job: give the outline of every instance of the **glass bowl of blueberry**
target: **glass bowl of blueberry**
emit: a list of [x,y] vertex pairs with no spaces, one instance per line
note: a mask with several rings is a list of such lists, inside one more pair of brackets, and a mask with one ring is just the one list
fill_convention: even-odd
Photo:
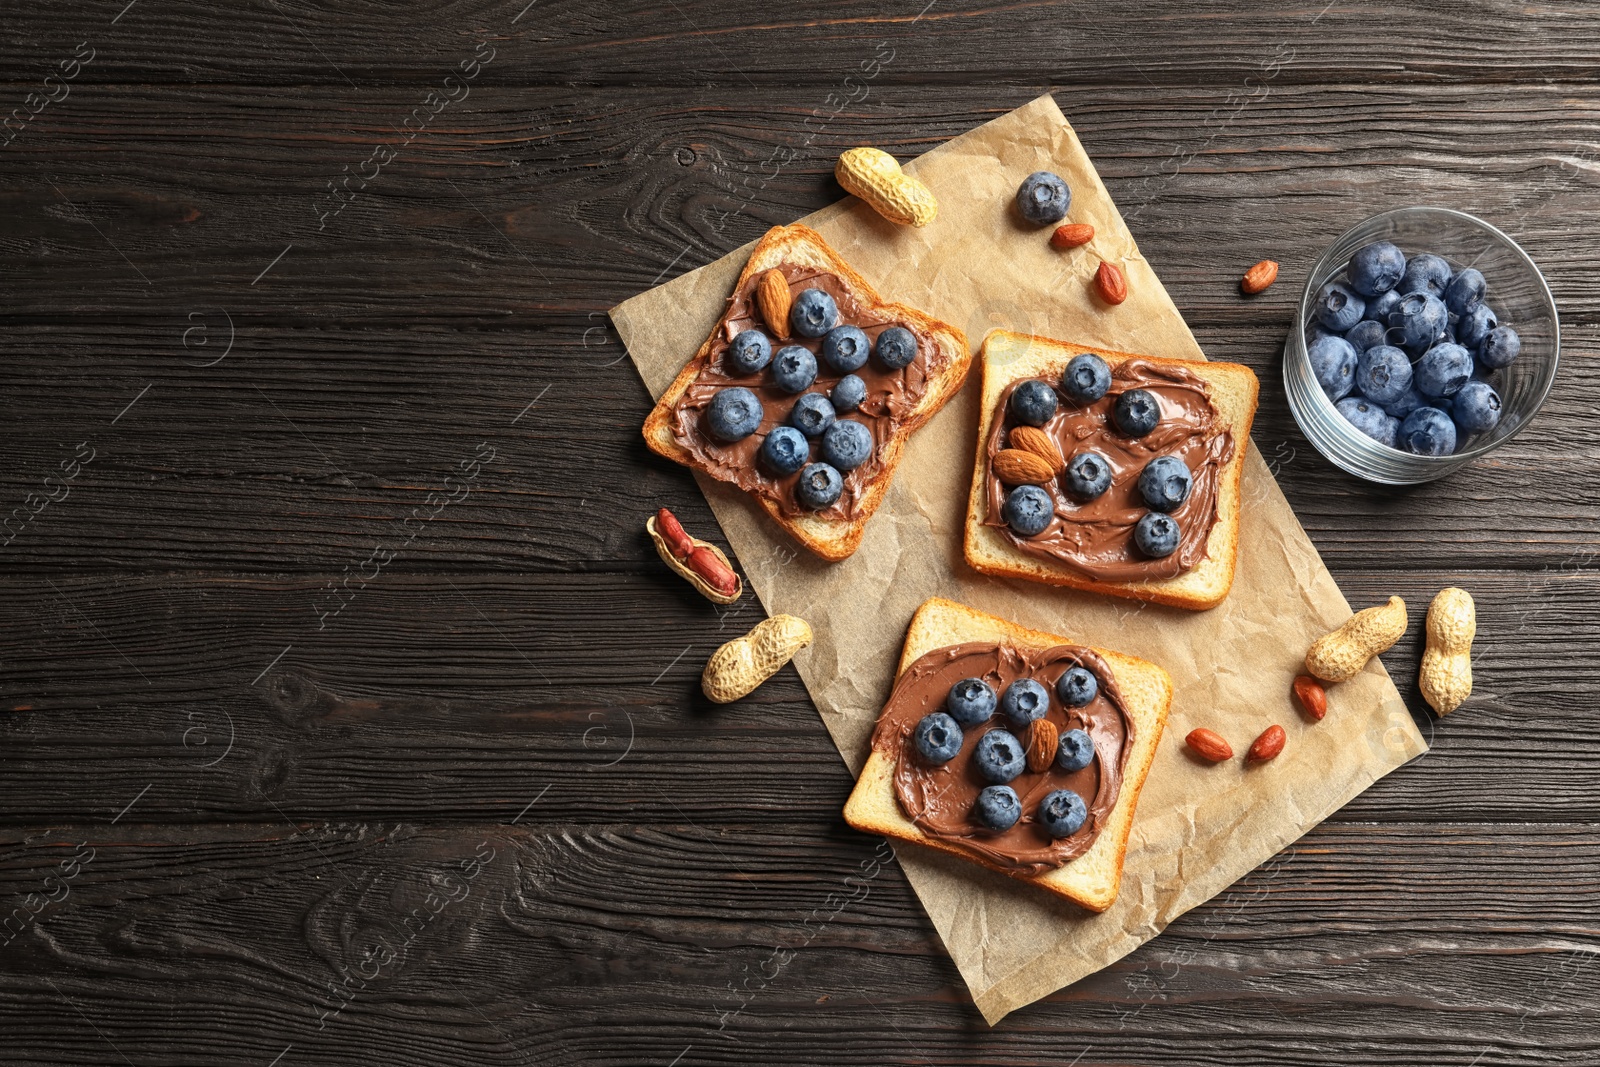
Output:
[[1409,207],[1378,214],[1340,236],[1314,267],[1299,305],[1299,327],[1291,332],[1285,347],[1284,378],[1291,410],[1307,438],[1332,463],[1365,480],[1392,485],[1416,484],[1440,478],[1505,443],[1531,421],[1551,389],[1559,358],[1559,322],[1550,290],[1531,258],[1503,232],[1471,215],[1443,208]]

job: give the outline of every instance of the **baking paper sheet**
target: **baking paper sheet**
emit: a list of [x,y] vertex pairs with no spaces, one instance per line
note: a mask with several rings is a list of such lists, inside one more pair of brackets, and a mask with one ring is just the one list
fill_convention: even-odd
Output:
[[[811,621],[817,639],[795,664],[849,768],[859,773],[878,712],[888,695],[907,624],[918,604],[937,594],[1033,627],[1150,659],[1169,670],[1177,687],[1173,708],[1136,814],[1119,899],[1099,916],[975,864],[905,844],[896,849],[900,862],[988,1023],[1112,963],[1282,850],[1385,774],[1427,749],[1381,663],[1335,689],[1327,719],[1311,724],[1291,702],[1291,683],[1312,640],[1348,619],[1351,610],[1253,444],[1246,459],[1239,571],[1229,599],[1212,611],[1197,613],[977,575],[962,560],[962,530],[976,444],[978,364],[965,387],[910,443],[893,485],[854,557],[829,565],[800,548],[738,489],[696,475],[757,596],[769,613],[789,612]],[[893,226],[852,197],[800,220],[813,227],[887,299],[909,304],[964,329],[975,354],[986,332],[999,327],[1119,350],[1198,360],[1206,358],[1139,250],[1055,100],[1046,95],[905,165],[938,196],[940,215],[924,229]],[[650,392],[658,397],[714,328],[750,246],[614,307],[611,316]],[[1009,207],[1022,177],[1041,168],[1060,173],[1074,190],[1070,220],[1094,224],[1092,244],[1063,254],[1015,219]],[[1287,728],[1288,747],[1273,763],[1202,765],[1186,754],[1182,738],[1198,725],[1217,729],[1241,752],[1274,721]],[[1092,296],[1088,281],[1102,258],[1125,268],[1130,296],[1109,310]]]

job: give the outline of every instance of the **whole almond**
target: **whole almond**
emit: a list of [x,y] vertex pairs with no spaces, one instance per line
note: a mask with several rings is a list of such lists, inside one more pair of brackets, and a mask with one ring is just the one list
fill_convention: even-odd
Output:
[[1283,751],[1286,743],[1286,734],[1281,726],[1274,724],[1261,733],[1251,746],[1246,755],[1246,761],[1250,763],[1264,762],[1273,759]]
[[1066,224],[1057,228],[1050,239],[1051,245],[1058,249],[1068,249],[1078,247],[1088,243],[1093,239],[1095,232],[1092,225],[1079,223],[1081,224]]
[[1032,452],[1016,449],[1005,449],[996,453],[992,461],[992,470],[1004,485],[1042,485],[1055,477],[1056,471],[1042,458]]
[[789,324],[789,315],[792,297],[789,284],[781,270],[774,268],[763,272],[756,289],[756,301],[769,330],[780,340],[790,337]]
[[1031,724],[1026,755],[1026,765],[1030,771],[1038,773],[1046,770],[1056,761],[1059,736],[1058,728],[1047,719],[1041,718]]
[[1325,717],[1327,709],[1326,691],[1319,681],[1308,675],[1301,675],[1295,678],[1293,685],[1293,693],[1306,712],[1319,722]]
[[1009,432],[1009,442],[1012,448],[1031,453],[1041,458],[1051,467],[1052,471],[1059,472],[1065,466],[1065,460],[1053,437],[1041,428],[1022,425],[1012,428]]
[[1271,260],[1262,260],[1248,269],[1241,279],[1240,286],[1243,293],[1252,295],[1263,291],[1273,284],[1278,274],[1279,264]]
[[1203,728],[1197,728],[1189,733],[1186,738],[1186,743],[1190,750],[1202,758],[1213,763],[1219,763],[1233,758],[1233,750],[1226,740],[1211,730]]
[[1101,262],[1095,276],[1095,286],[1101,298],[1106,302],[1113,305],[1121,304],[1127,297],[1128,289],[1126,278],[1120,268],[1108,262]]

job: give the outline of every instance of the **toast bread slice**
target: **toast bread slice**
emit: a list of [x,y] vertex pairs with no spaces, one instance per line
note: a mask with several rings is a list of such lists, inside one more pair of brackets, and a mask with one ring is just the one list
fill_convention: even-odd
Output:
[[[772,228],[758,241],[733,290],[738,293],[753,275],[789,263],[832,272],[862,306],[869,307],[919,328],[933,343],[933,350],[918,356],[926,361],[927,388],[922,398],[883,446],[883,464],[862,495],[854,518],[831,518],[815,515],[785,516],[775,501],[751,493],[774,520],[806,548],[828,561],[844,560],[858,548],[867,522],[882,502],[911,435],[931,418],[963,385],[973,358],[963,332],[913,308],[884,301],[868,282],[826,244],[814,230],[799,224]],[[705,467],[677,442],[672,431],[672,408],[709,362],[715,340],[724,330],[726,311],[704,344],[659,399],[643,426],[643,435],[649,447],[661,456],[703,471]]]
[[[1235,576],[1240,527],[1242,471],[1259,394],[1259,383],[1253,371],[1242,365],[1137,355],[996,329],[986,336],[981,352],[982,378],[977,452],[964,539],[964,555],[974,570],[987,575],[1015,578],[1195,610],[1210,609],[1225,600]],[[1136,582],[1097,580],[1021,551],[997,528],[983,524],[989,510],[985,486],[987,440],[1001,393],[1015,380],[1043,375],[1058,376],[1072,356],[1086,352],[1098,354],[1112,367],[1135,357],[1156,364],[1179,365],[1202,378],[1210,388],[1210,399],[1234,440],[1233,453],[1219,473],[1215,521],[1208,537],[1206,555],[1195,567],[1175,577]]]
[[[1139,796],[1149,771],[1170,709],[1174,685],[1166,671],[1150,662],[1110,650],[1094,649],[1111,668],[1133,725],[1134,741],[1126,763],[1121,791],[1109,819],[1087,852],[1041,875],[1023,874],[991,865],[954,845],[926,835],[901,811],[893,784],[896,757],[873,750],[843,810],[847,823],[856,829],[940,849],[1020,879],[1097,912],[1110,907],[1118,894],[1129,837]],[[1044,649],[1075,642],[1066,637],[1029,629],[949,600],[933,597],[922,604],[912,619],[897,670],[897,679],[920,657],[939,648],[974,641],[1009,643],[1017,647]]]

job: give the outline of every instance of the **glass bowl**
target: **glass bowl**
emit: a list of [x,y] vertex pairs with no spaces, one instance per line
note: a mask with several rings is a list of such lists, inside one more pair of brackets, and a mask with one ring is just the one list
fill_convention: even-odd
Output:
[[[1358,477],[1381,484],[1410,485],[1438,479],[1492,451],[1521,431],[1540,409],[1551,388],[1559,360],[1559,326],[1556,308],[1547,284],[1532,260],[1513,240],[1492,225],[1466,213],[1443,208],[1407,207],[1375,215],[1348,231],[1332,244],[1313,268],[1301,298],[1296,323],[1285,344],[1283,368],[1287,397],[1296,421],[1314,447],[1337,466]],[[1306,332],[1312,322],[1315,296],[1325,283],[1342,275],[1353,251],[1378,239],[1392,241],[1409,257],[1427,251],[1444,257],[1455,270],[1476,266],[1488,282],[1485,300],[1503,324],[1513,326],[1521,340],[1521,353],[1510,365],[1495,372],[1491,381],[1502,398],[1502,416],[1494,429],[1466,439],[1452,456],[1420,456],[1378,443],[1347,422],[1317,382],[1308,360]]]

